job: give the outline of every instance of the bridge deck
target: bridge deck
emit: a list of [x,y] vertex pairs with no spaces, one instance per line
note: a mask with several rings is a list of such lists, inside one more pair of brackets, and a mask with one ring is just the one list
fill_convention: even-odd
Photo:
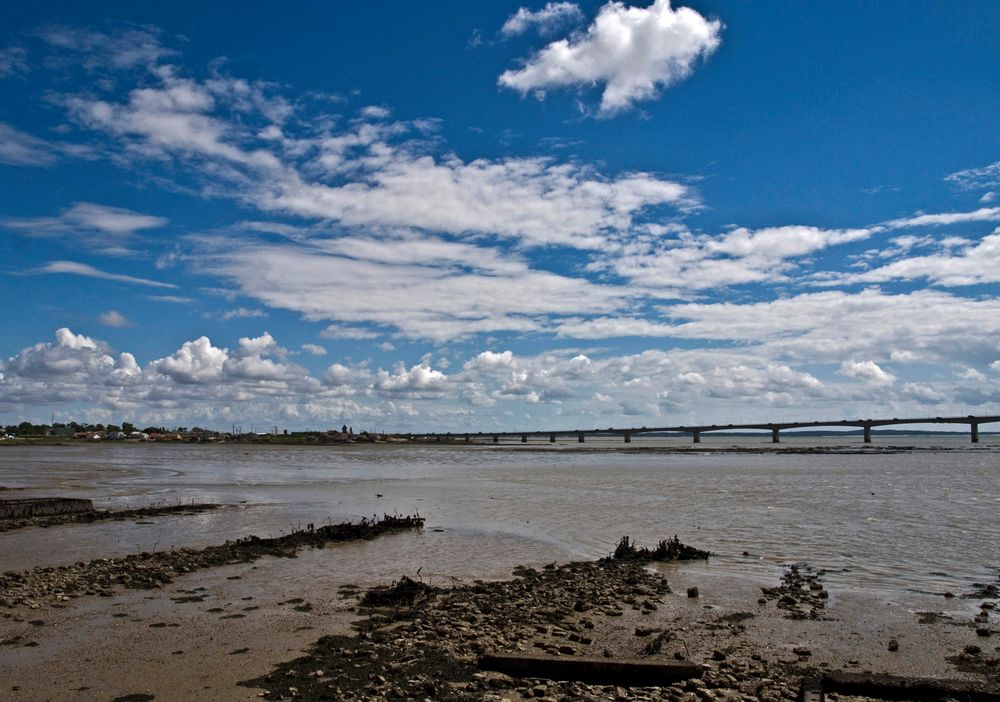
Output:
[[755,423],[745,424],[680,425],[676,426],[579,429],[512,431],[409,433],[404,436],[433,439],[452,438],[490,437],[495,441],[501,438],[520,438],[523,442],[529,437],[546,437],[553,441],[556,437],[575,437],[581,442],[584,436],[624,436],[627,442],[634,436],[657,433],[691,434],[697,443],[701,434],[716,431],[752,430],[771,431],[773,441],[778,442],[778,432],[789,429],[848,427],[863,428],[866,442],[870,442],[870,432],[873,427],[878,427],[921,424],[969,424],[973,442],[978,442],[978,425],[1000,422],[1000,416],[988,415],[970,415],[949,417],[850,419],[818,421]]

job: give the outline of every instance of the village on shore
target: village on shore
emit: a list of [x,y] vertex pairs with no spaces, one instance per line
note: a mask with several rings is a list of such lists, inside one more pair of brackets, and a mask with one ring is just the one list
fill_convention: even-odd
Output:
[[119,424],[82,424],[74,421],[67,423],[35,424],[25,421],[15,425],[7,425],[0,430],[0,444],[19,444],[116,441],[121,442],[253,443],[258,442],[282,444],[321,443],[325,444],[348,443],[373,443],[377,441],[392,441],[393,437],[365,430],[355,433],[353,428],[345,424],[339,429],[295,431],[274,427],[269,431],[244,431],[242,427],[234,426],[230,432],[219,431],[195,426],[190,428],[183,426],[172,428],[149,426],[142,428],[126,421]]

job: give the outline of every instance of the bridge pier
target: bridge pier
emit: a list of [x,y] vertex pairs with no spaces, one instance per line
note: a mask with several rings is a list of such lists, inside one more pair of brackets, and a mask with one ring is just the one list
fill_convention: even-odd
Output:
[[465,434],[464,439],[465,443],[470,443],[470,436],[469,434]]
[[584,435],[582,432],[578,432],[577,437],[578,443],[584,443],[585,439],[584,440]]
[[631,443],[631,433],[629,432],[625,432],[624,435],[624,443]]
[[779,429],[775,427],[772,427],[772,437],[771,439],[772,443],[779,443]]
[[863,425],[864,439],[864,443],[871,443],[872,439],[871,438],[871,425],[867,423]]
[[493,443],[495,443],[495,444],[499,442],[499,436],[497,435],[493,435],[492,438]]
[[556,441],[556,436],[554,433],[550,433],[549,438],[549,442],[551,443],[555,443]]
[[694,431],[692,432],[693,438],[693,443],[700,443],[701,441],[700,432],[698,431]]
[[527,434],[522,434],[521,437],[521,443],[527,443]]
[[974,422],[970,423],[971,443],[979,443],[979,434],[978,423]]
[[439,435],[435,437],[435,443],[440,443],[441,441],[441,435],[440,437]]

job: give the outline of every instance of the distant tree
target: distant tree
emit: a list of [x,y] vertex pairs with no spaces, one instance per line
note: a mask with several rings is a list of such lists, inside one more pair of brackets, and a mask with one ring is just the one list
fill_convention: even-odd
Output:
[[161,427],[155,427],[151,426],[143,429],[142,428],[142,432],[147,434],[158,433],[165,433],[165,430]]
[[122,422],[122,431],[126,434],[130,434],[135,431],[135,425],[129,422]]
[[117,425],[112,424],[108,424],[107,426],[106,424],[106,431],[109,432],[117,432],[121,431],[121,427]]

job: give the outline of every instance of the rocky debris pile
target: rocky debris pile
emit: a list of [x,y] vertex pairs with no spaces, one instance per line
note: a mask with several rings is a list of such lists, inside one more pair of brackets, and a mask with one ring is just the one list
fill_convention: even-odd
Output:
[[90,523],[109,520],[125,520],[174,514],[191,515],[218,508],[222,505],[206,503],[192,504],[157,505],[140,508],[124,510],[88,510],[70,513],[8,518],[0,519],[0,532],[9,531],[33,526],[46,527],[76,523]]
[[[357,636],[328,636],[319,640],[306,656],[280,665],[269,675],[242,684],[265,689],[265,699],[406,700],[493,700],[533,698],[543,700],[668,700],[672,702],[744,702],[749,697],[766,702],[792,701],[797,695],[797,680],[759,660],[717,660],[707,667],[701,677],[662,687],[621,687],[539,679],[520,679],[478,669],[477,662],[483,653],[536,653],[555,656],[599,657],[612,655],[608,647],[618,646],[612,631],[627,608],[641,612],[664,605],[664,596],[670,592],[666,579],[647,570],[641,560],[605,558],[599,561],[546,566],[542,569],[517,567],[513,579],[427,591],[403,580],[383,592],[401,591],[405,596],[377,607],[364,598],[362,611],[368,616],[358,624]],[[416,597],[408,606],[408,594],[418,590],[427,596]],[[649,661],[657,660],[656,653],[646,652]]]
[[622,537],[613,554],[614,559],[624,560],[661,561],[707,560],[711,553],[681,543],[676,535],[670,539],[660,541],[655,548],[651,550],[645,547],[638,547],[627,535]]
[[172,581],[174,577],[200,569],[236,563],[249,562],[265,556],[293,557],[297,550],[310,546],[318,548],[330,543],[374,538],[386,533],[423,528],[424,519],[418,516],[385,515],[381,520],[376,517],[316,528],[311,524],[304,529],[276,538],[263,538],[252,536],[201,549],[184,548],[170,551],[134,554],[118,558],[99,559],[68,566],[37,568],[20,572],[9,571],[0,576],[0,607],[28,606],[37,607],[41,601],[62,602],[85,595],[112,596],[118,587],[135,589],[160,587]]
[[376,587],[371,589],[362,597],[361,605],[365,607],[414,607],[418,602],[430,598],[440,590],[420,581],[415,581],[404,575],[400,580],[387,587]]
[[825,607],[829,594],[824,588],[820,580],[823,572],[810,570],[807,565],[793,564],[783,576],[781,585],[773,588],[762,588],[763,596],[759,601],[760,605],[770,601],[777,601],[777,607],[786,611],[786,617],[793,619],[822,619],[821,612]]

